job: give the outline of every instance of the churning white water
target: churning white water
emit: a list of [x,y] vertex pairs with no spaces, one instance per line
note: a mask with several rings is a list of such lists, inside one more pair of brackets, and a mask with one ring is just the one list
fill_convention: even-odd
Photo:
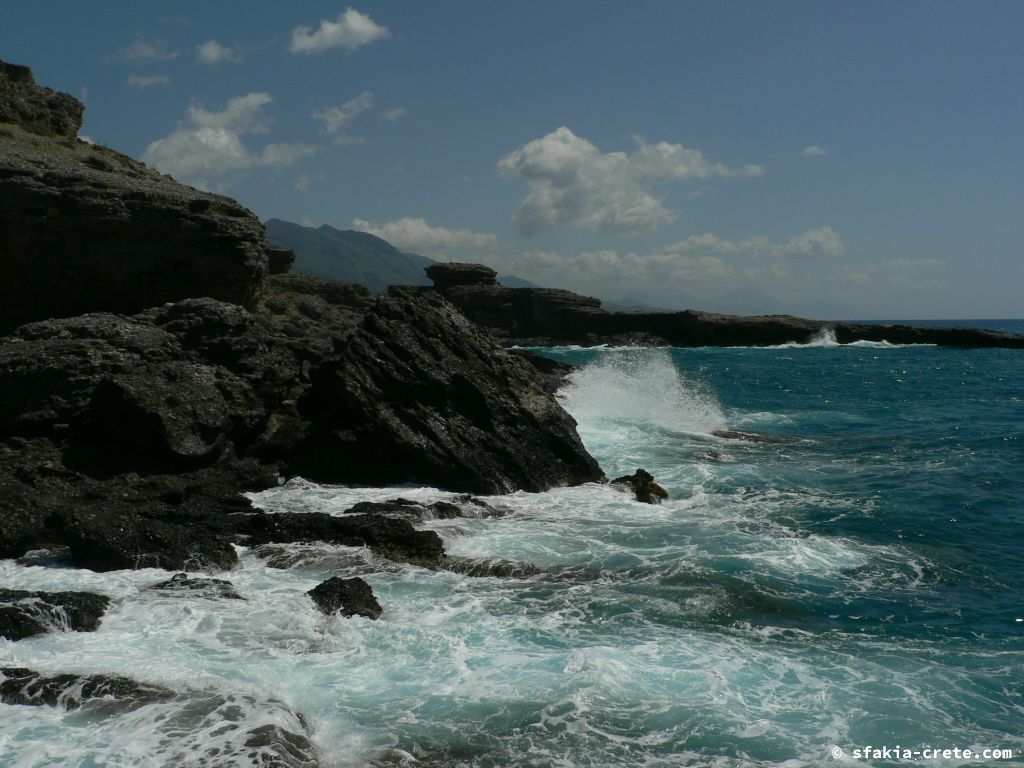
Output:
[[[246,601],[172,598],[145,588],[171,574],[153,570],[101,574],[0,560],[0,582],[15,589],[89,589],[115,598],[97,633],[52,633],[14,643],[0,640],[0,663],[47,672],[113,673],[178,690],[175,700],[70,712],[57,708],[0,705],[0,766],[250,766],[233,726],[302,729],[301,713],[324,766],[794,766],[831,764],[830,746],[882,741],[894,732],[916,744],[940,735],[952,746],[1013,739],[997,700],[999,669],[1015,663],[1009,644],[964,668],[972,646],[926,635],[892,636],[907,605],[923,604],[944,576],[938,565],[904,547],[821,530],[807,521],[870,514],[870,502],[815,481],[822,473],[847,471],[844,465],[811,465],[814,444],[721,439],[709,433],[752,422],[767,432],[791,418],[759,407],[746,411],[725,409],[696,364],[683,372],[667,350],[604,350],[572,375],[560,396],[588,446],[611,476],[646,466],[672,494],[663,506],[642,505],[617,488],[601,484],[488,498],[505,516],[428,521],[453,557],[531,564],[504,577],[475,577],[384,561],[365,549],[309,544],[242,549],[240,566],[227,575]],[[297,480],[252,497],[263,509],[339,513],[356,503],[402,497],[428,502],[452,496],[431,488],[337,488]],[[379,621],[319,615],[305,592],[329,576],[358,576],[369,581],[385,611]],[[964,696],[974,696],[974,712],[996,724],[979,728],[962,714]]]

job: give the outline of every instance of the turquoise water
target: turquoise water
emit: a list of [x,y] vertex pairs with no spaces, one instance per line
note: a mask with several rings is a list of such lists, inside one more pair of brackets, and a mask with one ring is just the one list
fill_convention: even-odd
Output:
[[[275,570],[263,553],[242,550],[242,565],[229,575],[248,603],[170,600],[141,590],[164,571],[95,574],[0,561],[1,583],[10,587],[95,589],[115,596],[115,604],[98,633],[50,635],[13,644],[0,641],[0,661],[51,671],[115,672],[169,685],[277,700],[307,715],[326,765],[649,766],[900,765],[896,761],[856,759],[852,750],[864,747],[1013,749],[1013,760],[920,760],[933,766],[1019,763],[1024,736],[1024,352],[867,344],[837,346],[826,338],[812,346],[765,349],[553,349],[545,353],[581,365],[560,395],[590,449],[610,476],[646,467],[672,495],[662,506],[642,505],[608,485],[494,497],[506,517],[431,522],[453,556],[533,562],[541,571],[516,578],[478,578],[387,563],[360,549],[312,545],[280,547],[294,567]],[[46,708],[0,707],[2,766],[170,765],[170,748],[155,735],[169,714],[151,708],[90,722]],[[449,495],[435,490],[334,488],[295,481],[253,497],[263,508],[339,512],[357,501],[401,496],[433,500]],[[361,575],[371,583],[385,611],[381,621],[326,619],[301,594],[329,575]],[[259,704],[240,705],[248,718],[270,717]],[[748,433],[747,440],[714,436],[719,429]],[[217,742],[215,728],[197,739]]]

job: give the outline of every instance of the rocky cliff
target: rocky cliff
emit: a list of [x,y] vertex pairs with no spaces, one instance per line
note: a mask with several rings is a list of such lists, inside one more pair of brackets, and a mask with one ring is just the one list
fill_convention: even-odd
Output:
[[928,328],[907,326],[825,322],[783,315],[765,316],[735,316],[690,310],[675,312],[654,311],[614,312],[603,309],[600,300],[559,289],[505,287],[495,283],[495,271],[484,266],[454,263],[433,265],[426,270],[437,290],[469,318],[508,343],[543,346],[567,344],[597,345],[637,343],[683,347],[698,346],[759,346],[809,342],[822,333],[831,332],[840,344],[860,340],[934,344],[951,346],[1024,348],[1024,335],[969,328]]
[[37,86],[28,68],[0,62],[0,333],[29,321],[99,311],[130,313],[165,302],[205,296],[250,307],[254,305],[267,272],[267,239],[256,215],[233,200],[187,187],[120,153],[77,139],[84,107],[72,97]]
[[[412,481],[458,491],[538,490],[603,477],[541,375],[522,358],[508,354],[438,294],[401,293],[375,299],[361,286],[329,282],[298,274],[268,274],[265,232],[253,215],[233,201],[185,187],[129,158],[77,140],[82,106],[70,97],[37,87],[25,67],[0,66],[0,186],[0,323],[13,331],[0,339],[0,558],[47,546],[67,546],[77,565],[100,570],[152,566],[184,570],[230,567],[236,560],[233,542],[315,538],[371,547],[398,559],[437,563],[445,556],[438,536],[373,513],[319,521],[308,515],[267,523],[240,494],[294,475],[359,484]],[[274,273],[287,269],[292,253],[273,252]]]

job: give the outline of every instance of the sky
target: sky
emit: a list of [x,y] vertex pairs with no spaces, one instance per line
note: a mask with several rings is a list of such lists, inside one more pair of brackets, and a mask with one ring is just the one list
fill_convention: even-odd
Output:
[[0,59],[31,66],[39,83],[73,94],[87,105],[82,136],[131,155],[188,184],[235,197],[261,217],[374,232],[403,250],[438,259],[481,262],[544,286],[567,288],[608,300],[732,312],[789,312],[831,319],[1018,318],[1024,315],[1024,2],[730,2],[477,1],[237,2],[76,2],[7,4],[0,32]]

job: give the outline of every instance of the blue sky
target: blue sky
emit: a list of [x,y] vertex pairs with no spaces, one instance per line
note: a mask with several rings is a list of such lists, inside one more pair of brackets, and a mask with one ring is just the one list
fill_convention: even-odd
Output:
[[870,318],[1021,317],[1024,276],[1024,93],[1024,4],[1013,2],[459,2],[221,2],[22,3],[5,8],[0,58],[32,66],[39,82],[79,96],[88,106],[82,135],[153,164],[183,181],[234,196],[262,217],[372,231],[408,250],[437,258],[480,261],[535,281],[613,299],[630,298],[661,306]]

